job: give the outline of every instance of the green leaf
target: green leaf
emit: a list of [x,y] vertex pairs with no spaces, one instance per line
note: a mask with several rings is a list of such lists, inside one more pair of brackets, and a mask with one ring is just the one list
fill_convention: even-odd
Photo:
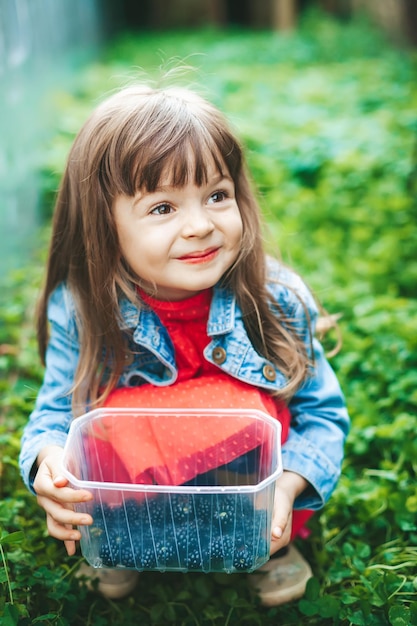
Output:
[[239,599],[237,591],[234,589],[227,589],[222,593],[222,597],[227,605],[234,606],[236,601]]
[[318,602],[314,602],[304,599],[306,598],[303,598],[299,601],[298,606],[301,612],[305,615],[309,617],[319,614],[319,607],[317,603]]
[[350,557],[354,557],[356,553],[354,546],[347,542],[343,544],[343,552],[346,556]]
[[152,622],[156,623],[160,623],[160,621],[165,611],[165,604],[161,603],[157,603],[152,606],[150,611],[150,615]]
[[411,622],[410,621],[410,611],[408,607],[395,605],[395,606],[390,607],[389,614],[389,618],[391,626],[410,626]]
[[59,616],[55,613],[48,613],[39,616],[32,620],[32,622],[33,624],[47,620],[57,620],[55,619]]
[[366,626],[369,622],[367,618],[363,613],[362,611],[357,611],[349,615],[350,623],[351,624],[355,626]]
[[176,620],[176,616],[175,607],[170,603],[165,604],[164,619],[169,621],[172,622]]
[[0,626],[17,626],[19,619],[19,614],[18,610],[14,604],[6,603],[4,607],[3,616],[0,616]]
[[406,507],[409,512],[413,513],[417,513],[417,495],[413,495],[413,496],[408,497],[406,501]]
[[15,531],[17,532],[3,534],[0,538],[0,542],[2,545],[20,543],[24,538],[24,532],[22,531]]
[[351,605],[357,602],[358,601],[358,597],[345,592],[343,592],[341,596],[341,602],[346,605]]
[[320,598],[318,602],[319,608],[319,614],[324,618],[328,618],[335,617],[339,614],[341,605],[340,601],[336,598],[328,594],[327,596]]
[[313,577],[308,580],[306,587],[306,590],[304,596],[305,599],[309,601],[314,601],[319,598],[320,592],[320,584],[317,578]]

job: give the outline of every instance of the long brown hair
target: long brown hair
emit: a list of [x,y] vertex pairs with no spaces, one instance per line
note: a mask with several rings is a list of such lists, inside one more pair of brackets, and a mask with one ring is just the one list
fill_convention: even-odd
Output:
[[[258,353],[276,364],[287,378],[288,383],[280,395],[289,397],[305,377],[308,366],[305,338],[300,338],[268,292],[266,286],[266,261],[263,249],[259,207],[250,182],[240,143],[231,131],[223,115],[211,104],[192,91],[177,88],[157,89],[142,85],[126,88],[111,96],[97,107],[78,134],[71,149],[56,202],[45,285],[39,302],[38,337],[40,354],[43,359],[48,341],[47,305],[50,294],[60,282],[65,281],[74,297],[80,341],[80,356],[73,389],[73,406],[83,407],[88,399],[92,403],[101,401],[117,383],[128,357],[125,337],[120,329],[119,301],[122,294],[140,306],[135,288],[138,278],[134,276],[122,257],[113,215],[113,202],[119,194],[134,196],[138,190],[154,191],[162,176],[169,174],[173,186],[184,185],[192,175],[196,185],[206,182],[210,160],[220,172],[227,171],[234,181],[237,201],[243,224],[243,238],[239,257],[223,278],[224,283],[233,290],[241,307],[248,335]],[[110,369],[110,376],[104,380],[103,372]]]

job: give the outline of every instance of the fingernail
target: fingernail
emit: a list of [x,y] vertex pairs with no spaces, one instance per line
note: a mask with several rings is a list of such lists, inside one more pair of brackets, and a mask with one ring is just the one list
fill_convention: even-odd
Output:
[[275,527],[272,532],[272,534],[278,538],[281,538],[282,536],[282,529],[279,527]]

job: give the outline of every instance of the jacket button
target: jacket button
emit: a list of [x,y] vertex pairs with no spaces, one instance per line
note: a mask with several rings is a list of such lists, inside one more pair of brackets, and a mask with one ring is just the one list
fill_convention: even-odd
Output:
[[267,380],[272,382],[276,380],[276,372],[273,366],[269,364],[264,365],[264,366],[262,371],[264,376]]
[[220,347],[215,347],[212,352],[212,357],[215,363],[220,365],[221,364],[225,362],[226,358],[226,352],[224,348]]

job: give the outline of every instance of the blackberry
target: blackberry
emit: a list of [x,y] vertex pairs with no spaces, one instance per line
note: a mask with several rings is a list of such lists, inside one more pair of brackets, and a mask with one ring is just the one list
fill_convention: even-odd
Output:
[[216,534],[214,531],[210,537],[206,537],[202,536],[201,541],[201,550],[204,563],[205,562],[211,563],[212,567],[223,568],[225,559],[230,561],[232,559],[234,544],[233,536],[228,534],[222,534],[218,532]]
[[178,551],[178,555],[181,565],[191,569],[197,569],[201,567],[201,555],[199,547],[199,537],[197,525],[194,522],[189,524],[185,524],[175,527],[174,539]]
[[254,565],[253,550],[249,546],[243,545],[236,549],[234,554],[233,561],[233,565],[235,569],[241,571],[250,569]]
[[151,497],[145,499],[144,506],[145,519],[149,520],[149,522],[153,529],[164,526],[165,516],[165,500],[163,495],[158,495]]
[[138,564],[145,569],[155,569],[157,564],[156,557],[154,549],[152,545],[148,545],[143,551],[140,556],[137,560]]
[[109,505],[102,503],[104,504],[99,504],[95,505],[92,514],[94,525],[102,529],[106,528],[108,524],[112,525],[113,521],[114,510]]
[[195,548],[190,550],[184,559],[185,564],[188,569],[193,570],[201,569],[203,565],[202,557],[199,550]]
[[226,533],[221,536],[221,540],[223,548],[225,555],[228,554],[232,554],[235,543],[235,539],[234,534],[233,532],[230,533]]
[[136,567],[146,569],[186,567],[191,570],[198,570],[211,564],[213,568],[242,571],[253,568],[257,558],[268,554],[268,543],[264,535],[267,511],[253,507],[253,499],[245,494],[149,494],[143,500],[127,499],[120,507],[112,507],[106,504],[97,504],[93,511],[94,525],[91,529],[91,535],[99,544],[99,554],[104,566],[114,567],[119,564],[129,568]]
[[187,550],[188,540],[188,529],[186,524],[181,526],[176,526],[174,533],[174,541],[178,548],[179,553],[182,554]]
[[182,526],[177,526],[175,530],[175,540],[178,547],[178,551],[182,554],[185,554],[191,550],[198,549],[199,544],[197,528],[195,524],[185,524]]
[[198,495],[195,500],[196,507],[196,515],[200,522],[204,524],[209,523],[211,518],[213,505],[213,496],[210,494],[205,494],[201,495]]
[[219,496],[216,503],[215,509],[213,515],[214,520],[219,521],[222,527],[225,527],[234,525],[236,517],[236,503],[234,498],[229,496]]
[[173,518],[175,524],[182,524],[187,522],[194,518],[194,512],[193,499],[191,495],[185,494],[171,494],[170,504]]
[[[100,550],[100,556],[109,565],[121,564],[127,567],[135,567],[135,552],[137,549],[137,544],[141,543],[143,535],[143,531],[142,527],[138,521],[138,512],[136,503],[125,503],[125,505],[118,507],[112,511],[112,514],[106,522],[106,527],[100,530],[102,544]],[[126,515],[129,511],[135,518],[128,521]]]
[[113,567],[117,564],[116,563],[113,557],[111,549],[109,544],[106,540],[106,542],[104,542],[100,545],[99,554],[103,566],[108,567]]
[[126,534],[122,534],[112,531],[114,532],[109,533],[108,537],[104,537],[104,540],[100,548],[100,556],[107,565],[114,566],[121,562],[121,551],[125,544],[129,545],[128,541],[128,537]]
[[[150,535],[154,526],[154,525],[148,515],[147,511],[145,509],[143,512],[143,517],[141,527],[139,531],[143,534],[148,534]],[[156,529],[157,528],[159,526],[155,525]]]
[[115,528],[122,529],[120,528],[127,529],[128,527],[128,523],[125,509],[123,505],[114,508],[111,513],[107,521],[107,528]]
[[130,544],[125,543],[121,545],[119,555],[120,559],[119,564],[127,568],[135,568],[135,554]]
[[202,546],[202,552],[203,560],[206,561],[211,562],[212,566],[215,565],[219,566],[223,563],[224,557],[224,548],[223,543],[220,537],[214,537]]
[[236,523],[233,529],[234,531],[235,544],[237,545],[247,543],[248,541],[253,542],[253,525],[252,520],[246,521],[240,516],[237,514]]
[[177,552],[174,543],[171,541],[157,541],[155,545],[155,553],[157,562],[159,567],[175,567],[179,566]]
[[137,528],[141,526],[143,521],[144,513],[143,507],[139,505],[139,503],[132,499],[128,499],[124,504],[124,512],[130,528]]
[[91,513],[93,520],[94,527],[95,526],[100,528],[104,528],[105,522],[105,517],[107,518],[101,506],[97,505],[95,505]]
[[196,523],[197,522],[191,522],[186,525],[186,526],[188,533],[188,546],[189,550],[198,549],[200,542],[200,536],[198,527]]
[[224,534],[221,538],[222,545],[224,557],[224,566],[230,569],[232,562],[233,555],[235,542],[233,533],[229,534]]
[[254,512],[255,508],[252,499],[247,495],[243,494],[239,494],[237,501],[237,506],[236,507],[238,514],[242,514],[244,516],[248,516],[253,517]]
[[186,528],[178,529],[173,537],[174,547],[175,552],[177,555],[180,568],[181,567],[186,567],[185,562],[186,557],[188,552],[188,534]]

